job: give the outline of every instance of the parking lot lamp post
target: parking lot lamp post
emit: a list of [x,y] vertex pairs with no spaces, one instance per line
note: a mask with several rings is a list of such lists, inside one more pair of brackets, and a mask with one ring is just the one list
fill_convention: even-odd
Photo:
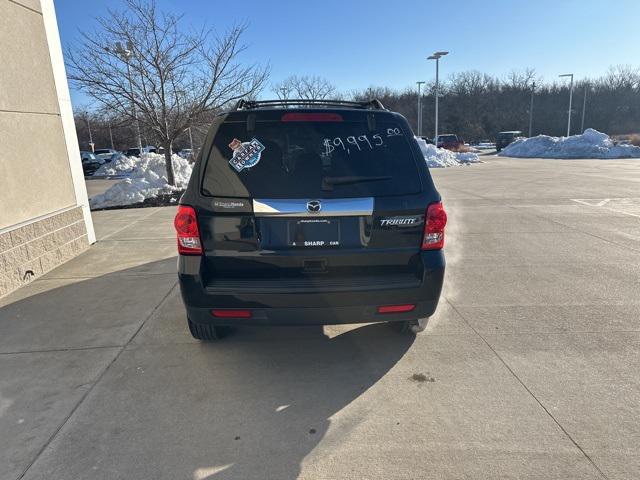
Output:
[[563,74],[558,76],[561,77],[570,77],[570,92],[569,101],[568,120],[567,133],[567,137],[570,136],[571,120],[572,101],[573,83],[573,77],[574,77],[573,73],[569,73],[571,74]]
[[535,82],[532,83],[531,96],[530,102],[529,117],[529,124],[528,137],[530,138],[532,135],[532,129],[533,109],[534,96],[535,86]]
[[193,156],[194,152],[193,141],[191,125],[190,127],[189,125],[188,130],[190,142],[191,153]]
[[422,136],[422,121],[421,90],[421,86],[426,82],[422,81],[419,81],[415,83],[417,83],[418,91],[418,96],[417,117],[418,115],[417,124],[417,128],[418,136]]
[[439,59],[444,56],[450,52],[444,51],[438,51],[433,54],[426,59],[431,60],[436,60],[436,70],[435,93],[435,129],[434,142],[437,148],[438,138],[438,125],[439,103]]
[[95,145],[92,139],[92,135],[90,123],[88,116],[85,116],[86,123],[87,123],[89,138],[89,144],[92,154],[95,150]]
[[584,90],[583,105],[582,109],[581,124],[581,128],[580,133],[584,133],[585,115],[586,107],[587,93],[589,89],[589,84],[585,82]]
[[133,53],[133,46],[129,41],[125,50],[120,42],[116,42],[115,52],[122,58],[126,65],[127,69],[127,75],[130,86],[132,110],[136,125],[138,147],[142,153],[142,145],[141,132],[135,103],[133,86],[129,61]]
[[112,131],[111,122],[109,120],[108,125],[108,127],[110,139],[111,149],[115,151],[113,138]]

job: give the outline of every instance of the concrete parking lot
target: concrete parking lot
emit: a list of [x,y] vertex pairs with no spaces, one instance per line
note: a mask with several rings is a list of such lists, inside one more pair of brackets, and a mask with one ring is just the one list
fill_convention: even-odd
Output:
[[449,213],[447,247],[448,270],[442,302],[426,331],[413,339],[400,336],[385,325],[356,325],[347,327],[242,329],[218,344],[201,344],[189,336],[176,282],[174,241],[171,223],[174,207],[95,212],[94,218],[99,241],[88,251],[0,301],[0,478],[5,479],[414,479],[507,478],[530,479],[639,479],[640,473],[640,161],[487,159],[485,164],[432,171]]

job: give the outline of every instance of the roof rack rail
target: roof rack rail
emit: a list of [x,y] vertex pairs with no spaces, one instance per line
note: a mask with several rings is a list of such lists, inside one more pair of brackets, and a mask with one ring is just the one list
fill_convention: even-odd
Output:
[[247,110],[272,107],[286,107],[290,106],[313,107],[345,107],[366,109],[387,110],[378,99],[372,99],[365,101],[322,100],[312,99],[296,99],[274,100],[246,100],[242,99],[237,102],[234,111],[243,110]]

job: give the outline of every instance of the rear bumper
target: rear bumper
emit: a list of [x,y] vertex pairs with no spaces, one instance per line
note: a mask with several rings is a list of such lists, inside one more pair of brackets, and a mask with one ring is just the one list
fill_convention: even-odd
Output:
[[366,323],[409,320],[431,316],[435,311],[438,302],[420,302],[412,312],[393,314],[378,314],[376,306],[319,307],[313,308],[296,307],[286,308],[264,308],[252,309],[252,318],[227,319],[215,318],[210,314],[211,308],[201,308],[187,307],[187,313],[191,321],[196,323],[217,325],[316,325]]
[[[244,289],[241,284],[224,286],[224,282],[214,282],[212,286],[205,285],[200,274],[201,268],[201,257],[180,255],[178,263],[180,289],[189,317],[193,322],[217,325],[297,325],[362,323],[407,320],[431,316],[436,310],[443,283],[445,264],[443,251],[425,251],[420,254],[423,265],[422,278],[411,282],[381,282],[377,284],[359,285],[355,282],[351,286],[323,283],[322,276],[312,285],[307,281],[298,286],[292,284],[291,280],[274,280],[269,282],[268,288],[263,285],[259,288],[250,283]],[[251,318],[230,319],[213,317],[211,309],[251,309]],[[395,304],[416,304],[415,309],[407,313],[377,314],[377,306]]]

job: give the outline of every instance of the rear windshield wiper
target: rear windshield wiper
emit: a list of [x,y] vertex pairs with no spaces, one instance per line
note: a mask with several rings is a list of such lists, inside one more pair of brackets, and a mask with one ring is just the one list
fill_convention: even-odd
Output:
[[339,177],[324,177],[322,180],[322,190],[332,190],[334,185],[343,185],[366,182],[388,180],[394,178],[391,176],[341,176]]

